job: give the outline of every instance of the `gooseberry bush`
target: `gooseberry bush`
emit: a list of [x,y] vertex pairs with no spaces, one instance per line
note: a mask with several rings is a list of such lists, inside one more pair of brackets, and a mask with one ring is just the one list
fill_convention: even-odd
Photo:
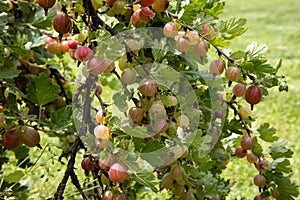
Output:
[[[287,147],[287,141],[280,139],[270,123],[262,123],[255,115],[257,104],[264,104],[270,88],[278,88],[280,92],[289,90],[283,75],[277,74],[282,60],[273,66],[264,55],[267,45],[254,42],[245,46],[245,50],[232,49],[230,44],[247,30],[245,18],[221,19],[226,2],[215,0],[177,1],[173,0],[143,0],[139,1],[119,0],[63,0],[13,1],[9,0],[0,2],[0,53],[0,107],[1,157],[0,161],[1,179],[1,198],[27,199],[34,196],[44,199],[178,199],[182,200],[205,199],[225,199],[234,183],[240,181],[230,177],[224,178],[221,174],[232,159],[246,159],[258,172],[248,179],[257,190],[250,199],[295,199],[299,194],[297,185],[291,181],[292,171],[289,160],[294,153]],[[53,179],[57,185],[47,188],[52,194],[29,190],[40,181],[29,178],[35,171],[42,168],[40,178]],[[52,175],[47,163],[38,164],[42,155],[49,153],[49,159],[63,171],[63,176]],[[61,155],[51,154],[53,147],[59,148]],[[77,191],[70,195],[69,190]]]

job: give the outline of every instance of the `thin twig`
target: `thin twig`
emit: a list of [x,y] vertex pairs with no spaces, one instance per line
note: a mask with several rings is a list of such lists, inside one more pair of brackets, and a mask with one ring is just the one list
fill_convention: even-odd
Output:
[[250,137],[250,135],[252,131],[249,127],[248,124],[238,111],[236,107],[234,106],[233,102],[227,102],[226,100],[227,105],[231,106],[229,107],[233,109],[234,113],[234,115],[238,115],[239,118],[244,127],[248,134]]
[[[232,58],[224,52],[223,53],[222,49],[215,45],[211,44],[216,50],[218,54],[218,55],[222,55],[224,57],[231,63],[240,68],[241,68],[240,64],[234,59]],[[209,42],[211,39],[202,34],[198,31],[192,27],[188,25],[184,24],[183,24],[188,30],[192,31],[196,31],[200,37]],[[243,75],[246,77],[247,77],[254,82],[256,82],[256,78],[252,75],[248,73],[243,70],[242,71]],[[170,18],[177,18],[175,14],[168,12],[170,11],[165,11],[167,17],[168,16]]]
[[63,76],[61,75],[57,69],[50,68],[51,73],[55,78],[56,81],[60,87],[62,93],[66,100],[66,103],[69,104],[73,101],[68,97],[63,84],[61,80],[65,80]]

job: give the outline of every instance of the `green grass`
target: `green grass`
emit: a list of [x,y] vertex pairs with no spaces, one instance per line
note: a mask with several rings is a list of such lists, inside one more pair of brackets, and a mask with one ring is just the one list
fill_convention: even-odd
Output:
[[[266,54],[270,59],[270,63],[275,64],[281,57],[283,60],[283,65],[278,74],[286,75],[289,86],[289,92],[279,92],[275,89],[272,89],[269,96],[259,105],[255,109],[255,113],[262,122],[270,122],[272,126],[276,128],[281,139],[285,139],[289,141],[289,147],[294,151],[294,155],[291,161],[294,172],[293,180],[300,185],[300,148],[299,144],[300,128],[300,119],[299,115],[300,107],[300,69],[299,71],[300,63],[300,29],[299,10],[300,2],[292,0],[282,0],[264,1],[256,0],[240,1],[226,0],[225,12],[222,16],[226,18],[235,17],[242,17],[248,20],[247,26],[249,29],[244,35],[232,42],[232,48],[245,49],[246,46],[253,41],[260,43],[264,43],[269,46],[269,50]],[[238,182],[233,189],[231,195],[226,199],[231,199],[245,197],[248,199],[253,199],[254,194],[258,193],[258,189],[249,188],[252,184],[252,176],[257,173],[254,167],[245,162],[240,160],[236,160],[231,163],[224,174],[228,177],[234,177]]]

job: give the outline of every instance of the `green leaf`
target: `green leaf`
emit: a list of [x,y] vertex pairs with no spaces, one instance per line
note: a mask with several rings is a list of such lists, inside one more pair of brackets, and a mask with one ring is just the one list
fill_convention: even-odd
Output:
[[57,99],[59,97],[60,89],[58,85],[52,85],[50,80],[45,73],[41,73],[40,75],[34,78],[34,82],[32,83],[27,84],[27,88],[26,89],[27,93],[26,98],[32,102],[38,104],[36,105],[42,106]]
[[32,25],[38,28],[42,29],[46,29],[50,27],[52,27],[53,19],[55,15],[56,17],[56,12],[51,11],[51,13],[50,11],[46,17],[45,17],[43,13],[43,12],[42,10],[42,14],[37,13],[36,18],[32,23]]
[[115,106],[120,110],[118,111],[125,112],[126,112],[128,108],[127,100],[128,96],[126,94],[119,92],[120,93],[115,93],[112,98],[114,102],[114,106]]
[[230,40],[227,40],[220,36],[218,36],[213,38],[210,40],[210,42],[211,44],[217,46],[221,47],[225,47],[230,45]]
[[211,147],[212,137],[210,135],[200,136],[203,134],[199,133],[197,133],[192,143],[193,146],[197,149],[197,153],[195,155],[195,159],[199,158],[203,158],[207,153],[211,151]]
[[291,181],[289,177],[281,177],[276,179],[276,183],[278,187],[280,195],[277,199],[280,200],[291,200],[295,199],[292,197],[298,197],[299,193],[299,186],[298,186],[293,183],[291,183]]
[[0,3],[0,10],[1,12],[5,12],[9,9],[9,5],[6,3],[4,3],[4,1]]
[[259,134],[260,132],[260,138],[267,142],[273,142],[279,139],[279,137],[275,136],[276,132],[277,131],[273,128],[269,126],[271,125],[269,123],[266,123],[262,124],[258,129]]
[[15,45],[7,45],[7,47],[9,47],[12,51],[18,55],[23,57],[28,55],[32,52],[30,50],[24,49],[19,46]]
[[223,36],[228,39],[232,39],[236,37],[241,35],[247,31],[247,28],[244,27],[247,21],[245,18],[241,18],[237,20],[234,18],[230,18],[229,20],[225,21],[221,21],[218,27]]
[[239,119],[235,118],[234,118],[227,124],[224,125],[227,126],[223,128],[225,128],[231,131],[231,132],[238,133],[239,133],[242,128],[243,128],[242,124],[241,124]]
[[157,69],[153,74],[156,78],[157,83],[163,86],[167,87],[171,85],[172,83],[176,83],[180,81],[180,73],[172,68],[170,67],[165,66],[161,65],[156,65]]
[[14,152],[16,159],[20,160],[18,161],[21,162],[22,162],[24,158],[25,159],[29,154],[29,148],[28,148],[24,145],[19,146],[16,150],[15,148]]
[[[161,148],[155,151],[154,149],[152,152],[147,153],[143,153],[141,154],[141,158],[149,164],[155,169],[155,168],[164,166],[165,164],[165,163],[162,157],[167,158],[169,150],[165,148]],[[171,157],[170,159],[172,159]],[[174,160],[175,162],[175,159]]]
[[182,20],[188,23],[193,21],[197,15],[194,14],[197,13],[201,13],[203,8],[203,7],[207,1],[208,0],[194,0],[192,1],[191,1],[183,7],[184,12],[182,16],[181,17]]
[[269,76],[269,77],[264,78],[262,83],[265,87],[272,88],[270,87],[278,86],[278,82],[279,82],[277,77],[273,76]]
[[132,128],[131,126],[127,125],[125,126],[122,127],[122,128],[127,135],[132,135],[130,136],[141,138],[145,138],[149,137],[149,134],[147,134],[147,129],[144,127],[138,127]]
[[276,74],[282,65],[282,59],[280,58],[275,67],[275,74]]
[[262,156],[263,155],[262,151],[263,153],[263,149],[262,147],[259,143],[258,144],[256,140],[252,149],[252,153],[258,156]]
[[241,67],[245,70],[250,71],[252,71],[254,67],[254,64],[251,62],[243,61],[245,62],[241,63]]
[[293,151],[289,150],[291,149],[286,148],[286,147],[288,143],[286,140],[280,140],[282,141],[278,141],[271,146],[269,152],[271,155],[273,159],[281,158],[283,157],[287,158],[291,158],[293,154]]
[[18,76],[21,72],[21,70],[19,70],[6,68],[4,69],[0,69],[0,78],[3,79],[13,78]]
[[223,13],[224,7],[223,3],[221,2],[215,2],[212,8],[206,10],[206,13],[209,15],[215,16],[215,17]]
[[156,177],[155,177],[153,173],[142,174],[138,173],[134,173],[132,174],[131,175],[131,179],[132,177],[134,181],[135,180],[138,183],[145,186],[149,187],[152,191],[157,192],[158,192],[158,190],[156,186],[158,185],[158,181]]
[[254,65],[253,71],[258,74],[262,75],[266,73],[272,73],[274,72],[274,68],[268,63],[267,64],[268,60],[269,59],[267,59],[263,57],[259,58],[257,58],[250,60]]
[[144,153],[152,152],[162,148],[165,146],[163,145],[157,140],[153,140],[149,142],[148,142],[142,150],[141,152]]
[[30,48],[38,47],[44,44],[45,44],[45,39],[48,37],[44,35],[45,36],[40,36],[37,38],[36,38],[31,42],[33,42],[30,46]]
[[244,57],[245,56],[245,52],[241,50],[236,50],[238,51],[233,51],[235,52],[231,53],[230,57],[235,60],[238,60]]
[[52,128],[56,129],[64,129],[69,126],[71,126],[73,125],[72,114],[72,108],[69,104],[68,106],[61,108],[54,112],[52,112],[51,117]]
[[5,176],[4,179],[6,182],[17,182],[25,175],[23,171],[19,170],[18,170],[16,171],[15,171]]
[[257,42],[252,42],[251,44],[247,46],[246,51],[247,56],[251,57],[249,58],[256,57],[261,54],[267,51],[268,50],[268,46],[266,44],[262,44],[258,45]]
[[276,172],[281,173],[289,173],[293,170],[291,170],[290,161],[288,159],[284,158],[279,158],[275,159],[270,165],[270,168]]

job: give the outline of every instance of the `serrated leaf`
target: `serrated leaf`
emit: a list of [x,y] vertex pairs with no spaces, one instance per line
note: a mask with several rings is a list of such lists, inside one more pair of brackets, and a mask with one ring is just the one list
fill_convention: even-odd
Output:
[[120,110],[118,111],[125,112],[126,112],[128,108],[127,100],[128,96],[123,93],[118,93],[114,94],[112,98],[114,102],[114,106],[115,106]]
[[172,83],[176,83],[180,81],[180,73],[172,68],[170,67],[161,66],[157,66],[158,70],[157,71],[153,73],[156,78],[157,83],[163,86],[167,86],[167,87]]
[[32,83],[27,84],[27,88],[26,89],[27,93],[26,98],[30,101],[40,106],[42,106],[57,99],[59,97],[60,89],[58,85],[52,85],[50,80],[45,73],[41,73],[40,75],[34,78],[34,82]]
[[13,45],[7,45],[7,47],[8,47],[15,53],[20,56],[24,57],[30,54],[31,52],[32,51],[19,47],[21,46]]
[[227,40],[220,36],[218,36],[213,38],[210,40],[210,43],[215,46],[224,47],[229,46],[230,44],[230,40]]
[[207,1],[208,0],[195,0],[190,2],[183,7],[184,12],[181,17],[182,20],[188,23],[193,21],[197,15],[194,14],[197,13],[201,13],[203,7]]
[[[2,12],[6,12],[9,8],[9,4],[8,3],[4,3],[4,1],[0,3],[0,11]],[[0,19],[0,21],[1,21],[1,20]]]
[[258,156],[262,156],[263,154],[262,155],[263,150],[262,146],[260,144],[256,142],[255,141],[253,148],[252,149],[252,153]]
[[143,153],[147,153],[155,151],[164,147],[164,145],[163,145],[157,140],[151,140],[153,141],[149,141],[142,150],[141,152]]
[[244,61],[244,62],[240,64],[242,65],[240,65],[243,69],[248,71],[252,71],[254,67],[254,64],[251,62]]
[[19,170],[18,170],[16,171],[15,171],[5,176],[4,179],[6,182],[17,182],[25,175],[23,171]]
[[215,2],[212,8],[206,10],[206,13],[209,15],[215,16],[216,17],[221,14],[222,14],[224,10],[224,6],[222,2]]
[[280,200],[291,200],[295,199],[292,197],[298,197],[299,193],[299,186],[298,186],[291,182],[290,178],[286,177],[281,177],[276,179],[276,183],[278,187],[280,195],[277,199]]
[[274,69],[268,62],[267,64],[268,60],[267,59],[263,57],[261,57],[257,58],[259,57],[256,58],[251,60],[251,61],[254,65],[253,72],[258,73],[256,74],[264,75],[266,73],[273,73]]
[[248,57],[249,55],[250,59],[252,57],[256,57],[261,54],[267,51],[268,50],[268,46],[265,44],[260,44],[259,46],[257,42],[252,42],[251,44],[247,46],[246,51],[245,51]]
[[3,79],[13,78],[18,76],[21,72],[21,70],[19,70],[6,68],[4,69],[0,69],[0,78]]
[[244,27],[247,21],[245,18],[241,18],[237,20],[234,18],[230,18],[229,20],[220,22],[219,27],[220,31],[224,37],[228,39],[232,39],[236,37],[241,35],[247,31],[247,28]]
[[46,40],[47,36],[40,36],[37,38],[35,38],[33,42],[30,46],[30,48],[38,47],[44,44],[45,44],[45,38]]
[[260,138],[267,142],[273,142],[279,139],[278,135],[277,137],[276,135],[275,137],[276,131],[274,128],[270,127],[270,124],[269,123],[266,123],[262,124],[258,129],[259,134],[260,132]]
[[126,134],[130,135],[134,137],[143,138],[149,137],[149,134],[147,134],[147,129],[144,127],[138,127],[132,128],[131,126],[127,125],[128,126],[123,126],[122,128]]
[[54,112],[52,112],[51,117],[52,128],[56,129],[63,129],[67,127],[72,125],[73,124],[72,111],[72,107],[70,106],[66,106],[62,108],[61,108]]
[[[160,148],[158,149],[148,153],[143,153],[141,154],[141,158],[149,164],[155,169],[155,168],[160,167],[165,165],[164,160],[161,158],[163,157],[167,158],[168,154],[168,149],[162,148]],[[171,157],[170,159],[172,159]],[[175,159],[174,160],[175,162]]]
[[271,146],[269,152],[271,155],[273,159],[281,158],[283,157],[287,158],[291,158],[293,154],[293,151],[289,150],[291,149],[286,148],[286,147],[288,143],[286,140],[280,140],[282,141],[278,141]]
[[235,60],[238,60],[244,57],[245,53],[245,52],[241,50],[236,50],[238,51],[233,51],[235,52],[231,53],[230,57]]
[[32,22],[32,25],[38,28],[42,29],[46,29],[50,27],[52,27],[53,19],[55,15],[56,17],[56,12],[51,11],[51,13],[50,11],[46,17],[45,18],[44,14],[40,15],[37,15],[36,19]]
[[265,78],[264,78],[262,83],[265,87],[270,88],[276,86],[278,86],[278,78],[274,76],[270,76]]
[[279,158],[275,159],[270,165],[270,168],[276,172],[281,173],[290,173],[291,171],[290,161],[288,159],[284,158]]
[[156,185],[158,185],[158,181],[156,177],[155,177],[153,173],[141,174],[137,173],[133,173],[132,175],[131,173],[131,178],[136,181],[136,182],[149,188],[153,191],[156,192],[158,192],[158,188],[157,190]]
[[243,127],[242,124],[241,124],[239,119],[233,118],[227,125],[226,123],[227,127],[223,127],[226,128],[235,133],[240,132],[240,131]]
[[197,133],[195,137],[192,143],[192,144],[197,150],[197,155],[199,158],[203,158],[207,153],[211,151],[211,148],[212,136],[209,135],[201,136],[202,134]]

